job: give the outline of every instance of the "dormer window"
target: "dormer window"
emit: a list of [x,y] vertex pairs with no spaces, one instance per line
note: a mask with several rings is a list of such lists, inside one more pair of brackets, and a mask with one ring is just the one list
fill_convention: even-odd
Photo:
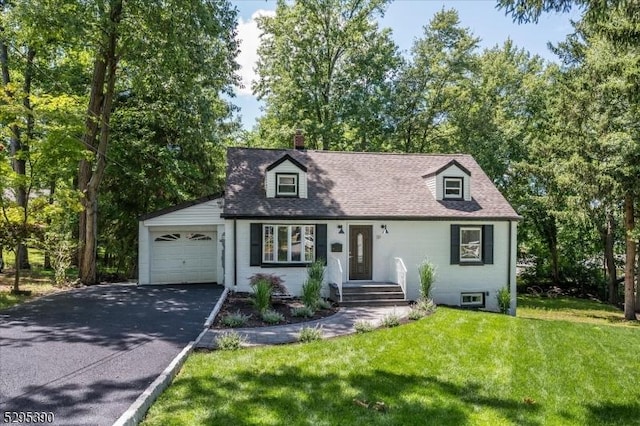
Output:
[[276,176],[276,195],[279,197],[298,197],[298,174],[282,174],[278,173]]
[[463,199],[463,178],[459,177],[444,177],[444,199]]

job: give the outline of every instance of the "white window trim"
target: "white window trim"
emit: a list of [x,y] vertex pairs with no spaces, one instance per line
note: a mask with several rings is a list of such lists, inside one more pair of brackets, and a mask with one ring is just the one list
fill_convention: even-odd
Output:
[[[292,173],[276,173],[276,196],[298,196],[299,186],[298,174]],[[281,185],[280,180],[282,178],[293,178],[294,180],[293,186],[295,187],[293,192],[284,192],[280,190]],[[291,186],[291,184],[281,184],[286,186]]]
[[[462,199],[464,195],[463,192],[464,182],[464,178],[460,177],[443,177],[443,199]],[[454,195],[450,194],[447,194],[447,182],[455,182],[459,185],[458,190],[458,194]],[[453,187],[449,189],[454,189]]]
[[[482,248],[482,237],[483,239],[482,232],[483,232],[482,227],[472,227],[468,226],[462,227],[461,225],[459,232],[460,232],[459,239],[459,259],[461,263],[465,263],[470,262],[474,263],[478,262],[482,262],[483,257]],[[463,247],[468,246],[473,246],[470,244],[462,244],[463,239],[462,236],[463,231],[479,231],[478,251],[479,255],[477,258],[464,258],[462,254],[463,251]]]
[[[307,224],[263,224],[262,243],[262,262],[269,264],[291,264],[310,263],[315,260],[316,248],[316,229],[315,225]],[[278,260],[278,228],[285,227],[287,228],[287,261],[282,261]],[[301,247],[300,260],[291,260],[292,252],[292,240],[291,236],[293,227],[301,227],[301,232],[300,241]],[[266,257],[266,227],[273,227],[273,249],[272,253],[273,259],[267,260]],[[307,228],[313,228],[313,242],[314,242],[311,259],[306,259]]]
[[[461,306],[484,306],[485,304],[485,296],[484,292],[464,292],[466,293],[461,293],[460,300]],[[465,296],[470,297],[477,297],[481,300],[479,301],[467,302],[463,301]]]

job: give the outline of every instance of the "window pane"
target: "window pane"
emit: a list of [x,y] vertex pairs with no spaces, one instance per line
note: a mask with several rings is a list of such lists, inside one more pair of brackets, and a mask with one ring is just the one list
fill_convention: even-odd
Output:
[[282,185],[294,185],[295,183],[295,178],[293,177],[289,177],[284,176],[280,177],[280,182],[278,182]]
[[274,226],[264,226],[264,238],[263,257],[264,261],[269,262],[274,260]]
[[284,262],[288,261],[288,254],[289,248],[288,250],[289,241],[288,234],[289,228],[286,226],[277,226],[278,259],[276,259],[280,262]]
[[314,260],[315,236],[315,226],[305,226],[304,245],[305,245],[304,258],[305,261],[310,262]]
[[291,261],[298,262],[302,260],[302,234],[301,236],[302,228],[299,226],[291,226]]
[[358,232],[357,237],[357,262],[362,264],[364,259],[363,254],[363,234]]
[[466,229],[462,228],[460,232],[460,260],[481,260],[481,230],[476,228],[472,229]]

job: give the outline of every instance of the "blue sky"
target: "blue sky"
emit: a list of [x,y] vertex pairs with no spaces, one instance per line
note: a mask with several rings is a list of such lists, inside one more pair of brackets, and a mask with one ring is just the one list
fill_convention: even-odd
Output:
[[[557,60],[547,47],[548,42],[555,43],[564,39],[571,30],[570,20],[579,19],[579,9],[567,14],[544,14],[537,24],[518,24],[495,7],[497,2],[492,0],[457,0],[453,1],[433,0],[397,0],[390,4],[384,16],[380,21],[381,27],[388,27],[392,29],[394,39],[401,52],[408,53],[415,39],[421,37],[424,26],[428,23],[435,13],[443,9],[456,9],[459,14],[461,25],[470,29],[475,36],[481,39],[480,44],[481,48],[488,48],[499,45],[509,38],[518,46],[551,61]],[[276,0],[237,0],[232,2],[238,8],[239,14],[238,36],[241,40],[241,52],[238,61],[242,67],[240,73],[246,88],[236,90],[236,96],[232,101],[241,108],[240,114],[244,128],[251,129],[255,124],[255,119],[261,115],[260,104],[250,92],[250,81],[256,78],[252,70],[257,57],[255,51],[257,47],[259,34],[254,19],[261,14],[275,13]]]

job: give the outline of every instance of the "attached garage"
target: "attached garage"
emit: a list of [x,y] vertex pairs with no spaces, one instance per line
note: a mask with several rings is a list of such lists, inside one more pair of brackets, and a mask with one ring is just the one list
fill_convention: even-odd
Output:
[[150,214],[140,218],[139,227],[139,284],[222,283],[224,275],[222,257],[224,249],[224,220],[220,218],[222,207],[222,198],[218,196],[205,198]]

